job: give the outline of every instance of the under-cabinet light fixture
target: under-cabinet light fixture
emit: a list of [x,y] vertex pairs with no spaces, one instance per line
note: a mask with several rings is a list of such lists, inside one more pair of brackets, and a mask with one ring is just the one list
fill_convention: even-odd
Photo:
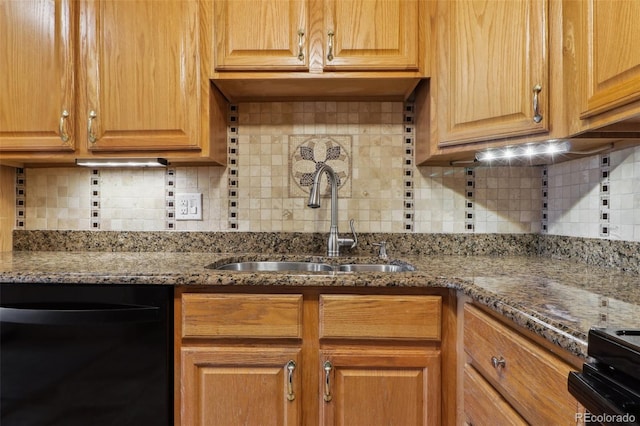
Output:
[[98,168],[105,167],[109,167],[113,168],[118,167],[166,167],[168,164],[168,160],[161,158],[121,158],[115,159],[76,159],[76,165],[80,166]]
[[520,160],[548,158],[552,158],[557,155],[568,153],[571,147],[569,140],[553,140],[542,143],[534,143],[521,145],[517,145],[498,148],[493,148],[477,152],[475,157],[478,162],[508,162],[512,160]]

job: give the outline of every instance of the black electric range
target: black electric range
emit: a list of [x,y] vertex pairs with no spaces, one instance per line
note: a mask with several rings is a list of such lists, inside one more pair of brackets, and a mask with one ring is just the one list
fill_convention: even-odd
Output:
[[632,330],[593,328],[588,333],[588,354],[594,362],[584,363],[582,372],[573,372],[568,375],[568,391],[588,410],[583,419],[586,424],[619,425],[640,425],[640,330]]

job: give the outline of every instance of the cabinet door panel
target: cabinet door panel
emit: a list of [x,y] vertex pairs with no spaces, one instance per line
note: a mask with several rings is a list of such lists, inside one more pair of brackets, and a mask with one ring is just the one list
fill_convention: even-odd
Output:
[[[198,62],[198,1],[116,1],[94,0],[82,2],[81,25],[81,86],[86,97],[81,113],[83,114],[82,129],[96,138],[94,143],[89,135],[88,150],[98,151],[199,149],[199,127],[200,83]],[[90,111],[95,111],[95,119],[89,119]]]
[[466,364],[464,367],[464,384],[463,388],[464,398],[464,417],[466,424],[472,425],[493,424],[505,426],[509,425],[518,426],[523,426],[527,425],[526,421],[492,388],[472,366]]
[[[488,380],[517,411],[531,424],[570,424],[575,421],[575,416],[578,408],[577,403],[567,390],[567,374],[574,369],[555,356],[471,305],[464,305],[464,348],[470,359],[469,363]],[[493,357],[504,360],[504,366],[493,367]],[[536,375],[536,380],[530,379],[533,371]]]
[[[418,27],[420,1],[387,0],[373,2],[369,0],[325,0],[325,28],[323,36],[325,43],[324,65],[326,69],[361,69],[418,70],[419,54],[418,50],[420,29]],[[328,58],[330,43],[331,44],[333,59]],[[334,34],[331,41],[328,34],[331,30]]]
[[[547,41],[548,37],[547,0],[489,1],[447,0],[439,3],[438,24],[438,80],[437,91],[438,103],[444,107],[438,119],[439,145],[443,146],[548,131],[548,78]],[[542,121],[537,124],[534,120],[534,88],[537,84],[541,86],[537,102]]]
[[340,338],[389,340],[425,340],[440,341],[441,334],[442,300],[440,296],[407,296],[385,295],[320,295],[320,326],[319,337],[325,339]]
[[[73,137],[73,122],[75,118],[74,81],[74,60],[72,44],[73,30],[72,22],[75,2],[68,0],[45,1],[41,0],[0,0],[0,57],[3,61],[0,70],[0,151],[70,151],[74,150]],[[62,133],[68,135],[68,140],[64,141],[60,132],[62,119]],[[63,118],[63,111],[68,111],[68,116]]]
[[204,294],[195,293],[182,295],[182,338],[285,338],[300,339],[302,335],[302,295],[216,294]]
[[[181,423],[186,426],[222,426],[235,425],[293,426],[299,424],[301,397],[300,350],[289,348],[188,348],[182,348],[182,374],[181,381],[183,402],[181,416]],[[288,372],[286,365],[291,359],[296,363],[296,369],[293,371],[291,389],[288,385]],[[290,388],[293,392],[293,398],[288,398]]]
[[589,38],[588,43],[588,63],[586,67],[587,79],[587,109],[580,115],[583,119],[640,99],[640,51],[637,47],[637,42],[640,38],[640,28],[637,24],[640,19],[640,2],[634,1],[589,0],[587,4],[587,34]]
[[[232,2],[228,0],[215,0],[214,7],[216,24],[214,29],[215,39],[215,70],[240,70],[281,69],[305,70],[308,65],[308,44],[309,36],[306,23],[307,9],[307,2],[302,0],[237,0]],[[300,35],[301,30],[304,34]]]
[[[338,352],[324,349],[321,353],[322,363],[328,361],[332,364],[327,386],[324,364],[318,367],[322,373],[320,395],[321,425],[336,425],[363,426],[392,424],[405,426],[418,425],[438,425],[440,417],[440,351],[382,351],[369,350],[365,352],[356,350]],[[326,393],[331,395],[330,401],[326,401]]]

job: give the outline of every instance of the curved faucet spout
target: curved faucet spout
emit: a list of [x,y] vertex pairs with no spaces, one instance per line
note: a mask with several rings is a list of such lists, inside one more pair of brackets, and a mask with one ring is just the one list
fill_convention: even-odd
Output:
[[331,194],[331,218],[330,231],[327,246],[327,256],[332,257],[339,256],[339,246],[348,246],[355,247],[357,244],[357,237],[352,221],[351,224],[353,238],[339,238],[337,219],[338,213],[338,189],[337,184],[338,178],[335,172],[329,165],[322,163],[317,169],[315,173],[309,195],[308,206],[312,208],[318,208],[321,206],[320,199],[320,193],[319,184],[322,174],[326,172],[330,186]]

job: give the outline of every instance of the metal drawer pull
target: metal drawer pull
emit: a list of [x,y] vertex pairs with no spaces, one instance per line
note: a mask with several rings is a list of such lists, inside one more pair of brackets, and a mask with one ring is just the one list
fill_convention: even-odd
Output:
[[535,123],[539,123],[542,121],[543,117],[540,113],[539,102],[539,93],[541,92],[542,88],[541,84],[536,84],[533,89],[534,94],[533,97],[533,110],[534,114],[533,119]]
[[96,112],[92,109],[89,113],[88,126],[87,130],[88,132],[88,138],[91,144],[92,143],[96,143],[97,139],[93,132],[92,125],[93,125],[93,121],[97,116]]
[[303,41],[304,34],[305,34],[303,30],[298,30],[298,38],[299,36],[298,43],[298,53],[297,57],[300,62],[304,61]]
[[505,368],[506,366],[506,361],[501,355],[499,358],[495,356],[492,356],[491,359],[491,363],[493,367],[497,369],[500,368]]
[[332,369],[332,365],[330,361],[326,361],[324,364],[325,378],[325,382],[324,401],[329,403],[332,399],[331,391],[330,386],[330,374]]
[[328,50],[327,59],[328,61],[332,61],[334,59],[333,52],[333,41],[334,33],[333,31],[329,31],[328,34]]
[[64,124],[66,120],[69,116],[70,115],[68,111],[67,110],[63,110],[63,111],[60,118],[59,125],[59,129],[60,137],[63,142],[68,142],[69,138],[69,136],[64,130],[65,127]]
[[296,367],[296,363],[292,360],[288,360],[290,361],[286,364],[287,374],[287,399],[292,402],[295,398],[295,394],[293,388],[293,373]]

